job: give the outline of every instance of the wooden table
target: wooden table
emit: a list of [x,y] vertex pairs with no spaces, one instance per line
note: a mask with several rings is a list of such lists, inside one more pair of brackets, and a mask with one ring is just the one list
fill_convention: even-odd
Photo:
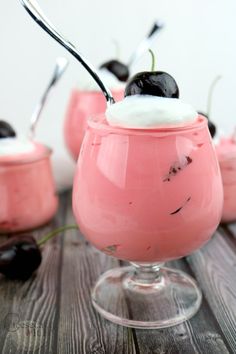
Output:
[[[149,354],[179,353],[183,354],[200,353],[222,354],[227,353],[236,353],[236,224],[230,224],[219,228],[212,239],[206,246],[189,257],[178,261],[171,262],[171,266],[183,270],[196,278],[203,292],[203,303],[200,310],[196,316],[183,324],[168,329],[156,330],[136,330],[115,325],[100,317],[92,307],[90,296],[90,290],[99,275],[110,268],[118,266],[120,262],[101,253],[92,247],[78,231],[68,231],[52,241],[43,250],[43,261],[37,274],[25,283],[6,280],[3,276],[0,280],[0,353],[16,353],[75,354],[126,353]],[[63,225],[74,222],[71,209],[71,191],[62,193],[60,200],[60,207],[57,215],[50,225],[34,232],[35,237],[39,237],[51,229]]]

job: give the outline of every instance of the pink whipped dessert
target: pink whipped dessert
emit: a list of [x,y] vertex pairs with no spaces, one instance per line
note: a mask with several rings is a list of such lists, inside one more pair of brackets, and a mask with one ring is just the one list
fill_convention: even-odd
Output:
[[111,106],[106,114],[89,120],[74,180],[73,203],[74,213],[82,232],[95,247],[104,252],[120,259],[140,263],[148,263],[161,262],[186,256],[206,243],[213,234],[221,218],[223,198],[222,185],[219,167],[205,118],[197,115],[190,107],[176,99],[148,96],[132,96]]
[[[72,90],[66,114],[64,126],[64,136],[67,147],[72,157],[76,162],[79,155],[80,149],[87,126],[87,120],[91,115],[104,113],[106,109],[106,100],[98,85],[94,81],[89,78],[89,81],[80,82],[80,87]],[[124,64],[117,61],[110,61],[101,66],[98,72],[111,90],[116,101],[120,101],[123,97],[124,93],[124,83],[127,79],[129,74]],[[111,72],[112,69],[115,69],[115,73]],[[110,63],[113,63],[112,67],[110,69]]]
[[[106,108],[106,102],[104,97],[102,93],[98,90],[91,91],[87,90],[74,89],[71,94],[66,114],[64,125],[64,136],[67,147],[70,153],[74,160],[77,160],[87,125],[87,120],[91,115],[98,114],[105,112]],[[113,90],[113,94],[117,102],[123,98],[124,90],[122,89],[116,89],[118,90]]]
[[10,233],[18,231],[22,231],[35,228],[49,221],[55,215],[58,205],[58,199],[56,195],[50,160],[51,150],[42,144],[31,141],[27,139],[22,139],[15,137],[7,137],[0,140],[0,193],[1,197],[0,212],[0,233]]
[[222,178],[224,193],[224,202],[222,218],[222,222],[228,222],[236,220],[236,140],[232,137],[227,138],[222,138],[216,147],[216,150],[220,167]]

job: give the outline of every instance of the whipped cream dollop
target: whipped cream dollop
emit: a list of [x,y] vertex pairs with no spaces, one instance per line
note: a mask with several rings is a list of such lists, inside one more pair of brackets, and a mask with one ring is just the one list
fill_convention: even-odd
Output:
[[106,111],[106,116],[108,123],[112,126],[120,127],[124,128],[145,129],[174,126],[179,126],[196,121],[198,114],[191,105],[188,104],[179,99],[160,97],[148,95],[133,95],[125,98],[121,101],[109,106]]
[[26,154],[32,152],[35,148],[35,144],[31,141],[28,139],[24,137],[8,137],[10,138],[6,138],[0,139],[0,157],[5,156],[10,156],[20,154]]
[[[124,89],[125,85],[125,83],[120,81],[117,77],[105,68],[103,68],[98,70],[98,74],[101,79],[109,89],[114,90],[119,90]],[[101,91],[100,87],[98,85],[95,80],[90,77],[88,81],[84,80],[79,83],[79,87],[81,90],[92,91]]]

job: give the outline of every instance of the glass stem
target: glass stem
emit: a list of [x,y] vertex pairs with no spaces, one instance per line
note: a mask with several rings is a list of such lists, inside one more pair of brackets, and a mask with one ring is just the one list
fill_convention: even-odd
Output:
[[135,268],[134,275],[133,273],[132,280],[136,283],[142,284],[146,285],[155,283],[159,283],[161,280],[161,274],[160,270],[164,263],[150,264],[143,264],[131,263]]

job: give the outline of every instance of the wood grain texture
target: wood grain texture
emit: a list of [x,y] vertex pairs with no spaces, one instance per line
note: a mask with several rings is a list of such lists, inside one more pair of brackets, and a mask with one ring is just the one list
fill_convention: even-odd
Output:
[[188,257],[188,261],[192,269],[196,276],[198,282],[203,290],[204,294],[211,309],[226,339],[228,347],[230,347],[233,353],[236,353],[236,271],[236,250],[232,243],[227,240],[227,235],[216,232],[212,240],[202,249],[196,252],[190,257]]
[[[56,340],[57,316],[57,305],[58,283],[61,260],[61,241],[59,237],[45,246],[43,250],[43,261],[36,275],[26,282],[8,281],[2,278],[0,282],[0,304],[4,304],[4,308],[0,312],[0,321],[3,325],[0,332],[0,352],[4,354],[7,353],[31,353],[43,353],[47,354],[51,353],[55,353],[54,349]],[[65,216],[64,202],[67,196],[62,196],[60,208],[54,221],[49,225],[34,232],[35,238],[45,234],[48,230],[53,229],[64,223],[64,214]]]

